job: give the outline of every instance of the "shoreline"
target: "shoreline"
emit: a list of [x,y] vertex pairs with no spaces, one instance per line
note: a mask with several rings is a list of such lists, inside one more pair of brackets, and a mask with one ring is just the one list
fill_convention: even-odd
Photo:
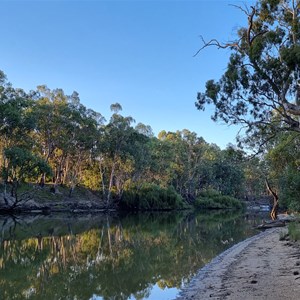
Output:
[[280,236],[287,232],[287,228],[271,228],[233,246],[213,259],[210,263],[203,267],[194,277],[188,286],[182,289],[176,300],[224,299],[230,300],[264,299],[276,300],[283,299],[298,299],[300,294],[300,253],[298,245],[285,240],[279,241]]

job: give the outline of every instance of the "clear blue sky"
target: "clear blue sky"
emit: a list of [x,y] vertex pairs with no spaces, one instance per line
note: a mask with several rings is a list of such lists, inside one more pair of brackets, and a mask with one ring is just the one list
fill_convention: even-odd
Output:
[[135,120],[151,126],[157,135],[160,130],[174,131],[186,128],[197,133],[210,143],[215,143],[223,148],[234,139],[237,129],[214,123],[210,120],[211,113],[208,108],[205,112],[198,112],[194,105],[197,92],[203,90],[207,79],[218,79],[226,68],[229,50],[205,49],[196,57],[192,57],[202,44],[199,36],[203,35],[204,39],[216,38],[222,41],[232,40],[238,27],[245,25],[246,19],[243,13],[229,4],[242,5],[251,1],[174,1],[170,0],[154,1],[120,1],[6,1],[0,0],[1,13],[0,30],[1,42],[0,69],[5,72],[10,82],[16,87],[20,87],[26,90],[35,89],[37,85],[46,84],[50,89],[61,88],[69,95],[75,90],[79,93],[83,105],[98,111],[108,119],[110,115],[109,105],[118,101],[122,106],[124,115],[131,115]]

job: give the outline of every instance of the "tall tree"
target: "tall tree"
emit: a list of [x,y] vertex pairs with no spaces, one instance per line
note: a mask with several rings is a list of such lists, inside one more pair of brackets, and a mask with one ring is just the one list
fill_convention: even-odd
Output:
[[[55,192],[57,192],[57,187],[59,183],[65,184],[70,186],[70,195],[82,174],[83,165],[87,159],[91,158],[92,152],[95,151],[96,143],[98,139],[99,129],[103,119],[101,115],[86,107],[80,103],[79,95],[75,92],[70,96],[67,95],[60,89],[51,90],[45,86],[39,86],[37,91],[34,112],[37,122],[37,126],[34,134],[37,141],[37,150],[52,167],[54,172],[53,182]],[[41,180],[42,185],[46,179],[44,173]]]
[[244,193],[244,180],[243,163],[245,158],[245,154],[240,150],[236,149],[231,145],[224,150],[220,151],[218,156],[213,165],[213,179],[211,184],[215,189],[219,191],[223,194],[233,196],[237,198],[241,197]]
[[[111,109],[113,113],[109,122],[105,127],[102,142],[100,158],[99,158],[102,181],[103,194],[107,200],[107,205],[111,204],[112,195],[114,188],[117,188],[118,195],[120,198],[123,188],[124,180],[126,180],[132,171],[132,159],[130,151],[133,145],[132,139],[134,131],[131,125],[134,120],[132,117],[125,117],[118,113],[123,109],[120,104],[116,103],[111,105]],[[125,164],[123,169],[122,165]]]
[[[15,207],[24,201],[24,198],[19,198],[17,191],[19,185],[22,180],[29,176],[36,176],[42,173],[49,173],[51,172],[48,164],[44,160],[39,157],[35,155],[27,149],[15,146],[5,149],[4,153],[7,163],[2,170],[5,181],[11,183],[11,195],[15,201],[11,204],[11,208]],[[25,201],[31,199],[29,198],[25,200]],[[5,196],[3,200],[6,200]]]
[[35,143],[31,133],[35,128],[36,123],[33,113],[33,100],[31,99],[31,95],[27,94],[21,89],[13,88],[11,84],[6,82],[6,78],[3,72],[0,72],[0,167],[2,171],[2,178],[4,182],[4,190],[6,193],[6,186],[9,182],[12,187],[11,192],[12,196],[16,198],[16,191],[19,180],[23,178],[34,169],[37,162],[41,166],[41,159],[30,152]]
[[251,144],[258,141],[260,146],[281,131],[293,131],[300,132],[300,125],[299,121],[300,113],[300,21],[299,17],[300,9],[300,0],[259,0],[255,6],[238,8],[246,15],[248,25],[237,30],[237,37],[234,42],[222,43],[214,39],[204,43],[203,47],[199,51],[211,46],[223,49],[230,49],[231,53],[227,69],[219,81],[211,80],[207,81],[205,91],[198,93],[196,105],[199,110],[203,110],[207,104],[213,104],[215,108],[213,120],[222,120],[229,124],[242,124],[246,130],[246,137],[245,141]]

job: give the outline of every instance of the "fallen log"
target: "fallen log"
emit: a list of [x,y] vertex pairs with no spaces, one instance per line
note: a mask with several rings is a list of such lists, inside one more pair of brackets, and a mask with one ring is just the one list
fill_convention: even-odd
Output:
[[276,220],[274,221],[264,222],[256,227],[258,229],[267,229],[277,227],[284,227],[286,224],[287,223],[283,220]]

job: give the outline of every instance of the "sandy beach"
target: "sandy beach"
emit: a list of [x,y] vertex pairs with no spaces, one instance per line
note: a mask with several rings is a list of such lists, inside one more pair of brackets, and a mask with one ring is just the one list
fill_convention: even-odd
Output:
[[275,300],[300,299],[300,249],[298,244],[284,240],[280,241],[279,238],[287,232],[287,228],[274,228],[265,231],[238,244],[232,247],[214,259],[196,275],[188,287],[183,290],[177,300],[188,300],[219,299],[236,300],[269,299]]

